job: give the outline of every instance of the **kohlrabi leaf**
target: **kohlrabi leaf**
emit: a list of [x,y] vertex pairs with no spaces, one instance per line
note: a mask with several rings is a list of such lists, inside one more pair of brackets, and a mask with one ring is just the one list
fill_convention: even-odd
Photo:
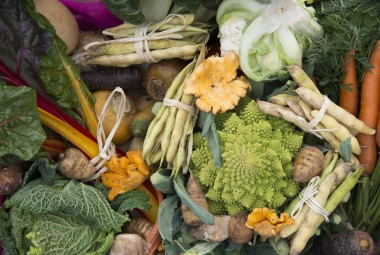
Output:
[[158,214],[158,229],[163,240],[168,240],[166,241],[172,242],[174,233],[173,232],[173,228],[172,224],[173,218],[175,214],[175,210],[180,207],[180,200],[178,196],[176,195],[171,195],[164,199],[161,203],[159,207]]
[[37,215],[58,212],[66,213],[74,216],[86,223],[94,226],[105,231],[120,231],[123,224],[128,218],[114,211],[110,206],[107,200],[98,190],[91,186],[71,180],[58,180],[51,186],[45,185],[41,179],[37,179],[30,182],[18,191],[7,201],[4,204],[6,208],[15,207],[20,209]]
[[170,169],[162,168],[164,169],[160,169],[153,174],[151,175],[150,180],[155,188],[162,192],[166,194],[171,194],[175,193],[175,192],[172,180],[172,170]]
[[40,117],[36,105],[36,94],[34,90],[26,87],[15,87],[0,85],[0,162],[4,162],[4,158],[10,155],[13,155],[23,160],[29,160],[37,153],[46,137],[40,122]]
[[218,135],[215,122],[215,118],[213,114],[200,111],[198,119],[197,122],[198,128],[199,126],[202,130],[202,136],[205,136],[208,142],[210,149],[212,152],[215,166],[220,167],[222,163],[221,152],[221,150],[219,142]]
[[[108,233],[90,225],[85,224],[77,218],[71,215],[58,213],[56,214],[37,215],[29,232],[26,233],[26,238],[31,243],[30,252],[27,254],[35,254],[32,252],[42,250],[41,254],[61,255],[84,254],[102,254],[108,250],[112,244],[113,237],[113,233]],[[101,248],[104,244],[108,245],[107,249]],[[102,250],[99,253],[98,249]]]

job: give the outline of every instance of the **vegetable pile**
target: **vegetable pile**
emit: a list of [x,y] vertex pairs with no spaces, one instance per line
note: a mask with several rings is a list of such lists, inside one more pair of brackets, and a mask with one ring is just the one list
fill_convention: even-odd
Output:
[[217,254],[222,255],[380,254],[380,114],[380,2],[375,0],[196,0],[137,0],[82,2],[63,0],[3,0],[0,4],[0,139],[0,255],[32,254],[187,255]]

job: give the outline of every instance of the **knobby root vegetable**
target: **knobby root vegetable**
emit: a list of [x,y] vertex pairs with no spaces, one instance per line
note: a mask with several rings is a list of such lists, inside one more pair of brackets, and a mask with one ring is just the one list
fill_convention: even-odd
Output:
[[133,254],[134,255],[147,255],[147,251],[149,246],[145,240],[140,236],[136,234],[120,234],[115,237],[113,244],[109,253],[109,255],[129,255]]
[[[375,134],[376,130],[368,126],[362,121],[358,119],[354,116],[342,108],[337,105],[333,102],[331,102],[328,107],[326,112],[348,128],[356,130],[360,133],[371,135]],[[295,91],[300,97],[304,101],[316,109],[321,109],[323,104],[324,104],[325,98],[324,96],[307,88],[299,87]]]
[[303,69],[297,66],[293,65],[289,66],[287,68],[293,79],[299,87],[302,87],[307,88],[314,91],[315,92],[320,94],[320,93],[317,87],[311,78],[305,73]]
[[76,180],[80,179],[84,179],[93,176],[96,172],[95,166],[92,164],[90,162],[83,152],[78,149],[74,148],[69,148],[59,155],[59,160],[57,164],[58,171],[64,176],[68,178]]
[[13,194],[18,188],[22,182],[23,178],[23,170],[22,166],[19,161],[14,163],[12,163],[5,165],[0,165],[0,195],[4,196]]
[[[290,250],[290,255],[296,255],[300,254],[305,247],[310,237],[314,235],[315,231],[312,231],[320,215],[313,210],[309,210],[303,222],[292,240]],[[315,195],[315,199],[321,207],[324,207],[336,178],[336,173],[331,173],[320,185],[318,189],[318,193]]]
[[311,180],[315,176],[319,175],[323,168],[324,159],[324,155],[321,150],[314,146],[303,146],[298,153],[294,162],[293,171],[293,179],[298,182],[307,182]]
[[[192,172],[190,170],[190,174],[189,179],[187,183],[186,189],[188,193],[192,200],[200,206],[209,211],[209,209],[207,201],[202,189],[200,185],[195,178]],[[199,226],[203,224],[203,222],[192,212],[190,208],[183,204],[182,203],[181,208],[181,209],[184,221],[187,225],[192,226]]]
[[227,215],[222,215],[220,216],[215,216],[215,220],[214,225],[211,225],[203,224],[199,226],[189,228],[189,235],[199,240],[202,240],[210,242],[221,242],[225,240],[229,237],[228,228],[228,224],[231,216]]
[[243,244],[247,243],[252,240],[254,234],[254,230],[247,227],[246,228],[245,222],[247,221],[248,215],[248,214],[244,212],[240,212],[236,214],[232,216],[231,216],[230,220],[228,224],[228,233],[230,237],[233,242],[239,244]]
[[147,93],[153,100],[158,101],[163,101],[166,92],[172,83],[174,79],[181,71],[185,67],[186,63],[184,60],[178,59],[171,59],[169,60],[164,60],[157,63],[152,63],[148,66],[143,83],[143,85]]
[[371,236],[367,233],[363,231],[357,230],[352,230],[350,231],[342,232],[329,237],[318,239],[313,242],[313,250],[319,252],[323,255],[327,255],[331,254],[338,255],[371,255],[375,254],[375,246],[374,241]]
[[[361,155],[361,149],[358,141],[349,131],[345,126],[338,122],[335,118],[330,115],[325,113],[321,119],[320,121],[323,126],[328,129],[330,129],[333,134],[342,142],[349,138],[350,140],[352,152],[357,155]],[[318,114],[318,111],[314,110],[311,112],[311,116],[314,117]]]
[[131,221],[126,223],[126,224],[123,228],[123,232],[132,234],[136,234],[144,238],[145,239],[147,238],[152,230],[154,225],[151,222],[144,218],[140,217],[133,217]]

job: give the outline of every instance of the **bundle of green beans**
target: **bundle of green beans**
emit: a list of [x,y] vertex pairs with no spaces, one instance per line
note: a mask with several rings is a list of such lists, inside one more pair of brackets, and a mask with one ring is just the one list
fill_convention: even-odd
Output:
[[350,199],[346,206],[346,211],[351,217],[354,228],[364,231],[370,234],[379,226],[380,222],[380,156],[377,161],[375,169],[371,176],[362,176],[358,185],[353,195]]
[[149,166],[159,162],[161,166],[165,161],[168,168],[172,168],[173,174],[175,176],[186,161],[186,154],[189,137],[193,130],[194,125],[193,125],[196,118],[195,111],[195,97],[192,95],[185,95],[183,92],[185,82],[194,69],[197,64],[204,60],[204,48],[202,48],[199,56],[197,57],[182,70],[175,78],[165,95],[165,98],[172,99],[179,101],[183,104],[194,107],[194,113],[191,113],[186,110],[173,106],[168,106],[162,104],[156,116],[150,124],[144,141],[142,153],[144,159]]
[[[151,55],[157,62],[163,59],[180,58],[187,60],[194,58],[200,46],[206,44],[209,39],[209,31],[206,24],[198,23],[193,23],[194,18],[194,14],[184,14],[183,19],[177,16],[173,16],[164,23],[158,22],[152,23],[147,26],[147,34],[153,31],[159,35],[173,29],[180,30],[170,33],[171,38],[150,38],[142,44],[143,50],[146,51],[146,47],[148,47]],[[123,39],[127,40],[131,38],[136,37],[135,33],[139,26],[129,23],[124,24],[104,30],[103,34],[113,37],[113,39],[109,40],[91,43],[91,46],[88,45],[87,51],[90,56],[86,63],[91,64],[124,67],[135,64],[140,64],[146,62],[146,59],[141,57],[136,51],[135,46],[135,42],[131,41],[122,41]],[[186,26],[183,25],[186,20]]]

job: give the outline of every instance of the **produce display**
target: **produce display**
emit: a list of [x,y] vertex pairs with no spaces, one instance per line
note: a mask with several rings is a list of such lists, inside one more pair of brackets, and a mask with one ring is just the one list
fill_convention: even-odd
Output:
[[380,1],[374,0],[100,0],[1,0],[0,8],[0,255],[87,255],[254,255],[373,255],[380,252]]

